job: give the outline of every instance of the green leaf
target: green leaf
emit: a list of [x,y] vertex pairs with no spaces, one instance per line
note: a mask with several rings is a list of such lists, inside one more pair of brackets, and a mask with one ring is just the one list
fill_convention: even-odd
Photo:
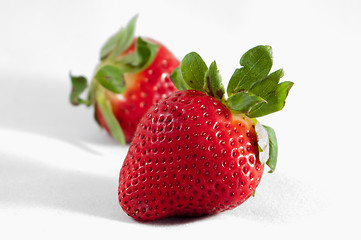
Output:
[[115,93],[119,94],[124,92],[126,88],[125,81],[123,77],[123,73],[118,67],[111,65],[105,65],[99,69],[95,76],[95,79],[105,88]]
[[112,111],[112,108],[110,102],[105,98],[104,94],[103,94],[98,93],[96,97],[96,101],[98,105],[102,115],[112,135],[120,144],[125,145],[126,143],[124,133],[118,121],[114,115]]
[[269,158],[266,163],[270,168],[270,173],[274,172],[275,168],[276,168],[278,152],[278,147],[276,135],[274,130],[270,127],[263,125],[263,126],[266,130],[268,134],[269,142]]
[[265,101],[264,99],[251,93],[247,92],[240,92],[233,95],[227,99],[227,102],[230,109],[236,111],[236,112],[247,113],[255,106]]
[[201,91],[203,90],[204,82],[204,77],[207,70],[207,66],[201,57],[196,53],[195,52],[191,52],[184,57],[180,65],[183,78],[187,85],[192,89]]
[[239,69],[235,69],[234,73],[232,75],[230,80],[229,81],[227,88],[227,93],[229,97],[236,93],[235,89],[237,86],[237,85],[241,78],[242,80],[243,75],[245,75],[245,71],[244,68],[237,68]]
[[108,40],[104,45],[101,50],[100,57],[101,60],[104,60],[111,52],[111,58],[115,58],[117,57],[127,49],[129,48],[133,41],[135,28],[135,23],[137,19],[137,15],[136,14],[129,22],[126,27],[121,29]]
[[265,97],[272,91],[274,91],[281,78],[284,76],[284,72],[283,69],[280,69],[272,73],[266,77],[254,83],[249,89],[249,91],[258,96]]
[[178,90],[185,90],[189,89],[189,87],[184,80],[184,79],[181,72],[180,67],[180,66],[176,68],[171,72],[170,78],[171,80]]
[[223,100],[225,91],[223,86],[221,77],[220,77],[218,69],[215,61],[213,61],[208,69],[205,73],[204,85],[204,89],[208,94],[209,96],[214,97],[220,100]]
[[88,106],[91,105],[91,102],[87,100],[80,98],[80,96],[88,86],[86,77],[80,76],[73,76],[70,72],[71,84],[72,82],[72,87],[70,95],[70,100],[71,104],[77,106],[75,105],[84,104]]
[[271,68],[273,63],[272,56],[272,48],[269,46],[265,46],[261,45],[247,51],[240,59],[240,64],[243,68],[236,69],[229,82],[227,89],[228,96],[231,96],[236,93],[242,90],[246,91],[251,87],[253,83],[267,76]]
[[261,103],[253,108],[251,110],[247,115],[252,118],[254,118],[264,116],[268,114],[282,110],[285,104],[285,101],[288,95],[288,94],[294,83],[292,82],[286,81],[277,85],[275,89],[269,93],[263,98],[267,101],[263,103]]
[[121,59],[115,62],[116,65],[124,72],[132,73],[139,72],[148,67],[153,61],[157,53],[159,46],[148,41],[146,41],[139,37],[137,40],[136,47],[135,51],[125,56]]

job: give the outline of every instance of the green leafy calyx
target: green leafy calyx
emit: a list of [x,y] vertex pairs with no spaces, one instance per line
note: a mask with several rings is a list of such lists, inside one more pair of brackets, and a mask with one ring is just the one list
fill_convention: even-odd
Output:
[[214,98],[218,99],[234,112],[242,113],[252,118],[260,117],[280,110],[284,107],[286,98],[290,89],[294,84],[288,81],[279,83],[280,79],[284,76],[283,68],[269,74],[273,64],[272,47],[260,45],[249,50],[241,57],[240,62],[241,67],[235,70],[229,82],[227,89],[228,99],[225,99],[225,92],[215,61],[208,67],[200,56],[194,52],[187,54],[183,59],[179,67],[173,71],[170,77],[176,87],[180,90],[192,89],[201,91]]

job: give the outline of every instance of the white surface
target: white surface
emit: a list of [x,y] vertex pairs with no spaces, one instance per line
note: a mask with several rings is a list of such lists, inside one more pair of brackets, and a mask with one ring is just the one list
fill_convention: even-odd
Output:
[[[0,239],[23,239],[31,237],[38,239],[120,239],[126,234],[133,234],[137,237],[184,239],[201,233],[206,237],[231,237],[254,239],[286,239],[360,237],[358,220],[360,216],[360,126],[359,101],[361,54],[361,1],[211,1],[0,1],[0,235]],[[117,201],[117,177],[128,148],[118,146],[105,132],[100,130],[92,119],[92,111],[83,107],[75,108],[68,104],[69,81],[68,73],[92,75],[100,49],[106,38],[122,26],[136,13],[139,13],[136,34],[149,36],[164,43],[180,58],[190,51],[197,51],[209,63],[215,59],[225,83],[238,65],[240,56],[248,49],[259,44],[270,44],[274,50],[274,70],[284,67],[285,79],[295,83],[283,111],[260,119],[263,123],[273,127],[277,133],[279,145],[279,159],[275,174],[265,174],[254,198],[250,199],[237,209],[214,216],[195,219],[172,219],[144,224],[133,221],[122,212]]]

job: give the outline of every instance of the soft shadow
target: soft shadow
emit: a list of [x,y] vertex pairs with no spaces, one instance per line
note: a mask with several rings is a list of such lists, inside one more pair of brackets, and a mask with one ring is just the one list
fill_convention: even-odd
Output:
[[222,214],[225,214],[251,220],[277,223],[278,222],[286,222],[309,216],[309,215],[313,214],[322,209],[320,199],[316,198],[315,190],[311,186],[307,186],[303,183],[279,173],[267,174],[269,173],[264,173],[263,178],[257,189],[254,197],[250,197],[246,202],[235,209]]
[[190,224],[195,222],[204,221],[204,220],[212,218],[214,215],[208,215],[203,216],[199,216],[193,217],[189,216],[175,216],[157,220],[150,222],[143,222],[144,225],[155,226],[161,227],[164,226],[168,226],[185,225]]
[[63,209],[67,211],[80,213],[112,220],[130,223],[134,221],[123,212],[118,204],[117,191],[117,178],[109,178],[93,174],[76,171],[55,168],[27,158],[8,156],[2,156],[0,163],[1,180],[0,183],[0,204],[9,205],[21,205],[29,207],[43,207],[53,209]]
[[2,116],[0,119],[0,128],[13,129],[39,134],[65,141],[92,153],[96,153],[84,143],[91,143],[117,146],[118,144],[102,129],[98,126],[93,117],[94,111],[92,107],[79,106],[75,107],[69,104],[69,94],[71,86],[69,76],[66,74],[60,77],[44,76],[33,75],[22,76],[18,73],[2,76],[5,80],[0,90],[0,108],[2,112]]

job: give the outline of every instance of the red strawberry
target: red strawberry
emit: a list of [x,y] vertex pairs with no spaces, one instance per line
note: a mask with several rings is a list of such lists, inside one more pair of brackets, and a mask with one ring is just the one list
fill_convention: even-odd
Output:
[[78,105],[82,103],[88,106],[94,104],[95,108],[95,116],[99,124],[104,128],[119,142],[123,144],[132,140],[137,125],[148,108],[162,98],[167,96],[177,90],[169,78],[170,73],[179,65],[179,61],[160,43],[153,40],[138,38],[133,37],[136,18],[133,18],[126,27],[109,39],[102,49],[101,54],[101,61],[98,67],[89,91],[88,99],[84,100],[79,97],[87,86],[87,80],[83,77],[77,77],[71,76],[73,87],[70,98],[73,105]]
[[148,221],[173,216],[195,216],[217,213],[237,207],[253,194],[261,179],[265,163],[271,168],[271,172],[275,169],[277,154],[277,144],[274,132],[271,128],[263,126],[254,118],[281,110],[285,103],[285,99],[293,83],[289,82],[278,83],[283,74],[282,69],[268,75],[272,65],[272,55],[271,48],[267,46],[259,46],[248,51],[241,59],[242,68],[237,69],[230,80],[227,91],[229,98],[225,99],[225,92],[215,62],[208,68],[198,54],[192,53],[186,55],[181,64],[172,74],[171,78],[180,91],[172,94],[151,107],[141,120],[120,172],[118,194],[121,207],[130,216],[139,221]]

